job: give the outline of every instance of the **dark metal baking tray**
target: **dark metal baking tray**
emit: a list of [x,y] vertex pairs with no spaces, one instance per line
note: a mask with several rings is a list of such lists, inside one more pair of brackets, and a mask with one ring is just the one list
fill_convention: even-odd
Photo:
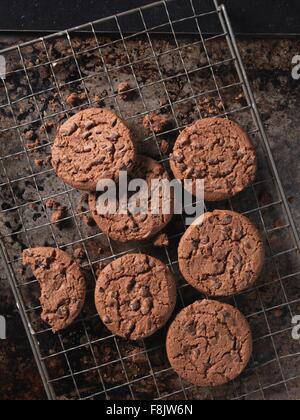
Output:
[[[295,315],[299,304],[300,247],[298,235],[242,61],[226,10],[215,0],[210,0],[210,10],[204,9],[202,0],[182,0],[186,6],[179,21],[173,17],[178,0],[158,2],[152,6],[87,24],[82,28],[90,34],[83,37],[69,30],[0,51],[7,63],[7,75],[0,87],[0,250],[15,297],[49,398],[129,400],[150,399],[299,399],[300,380],[299,343],[293,340],[291,319]],[[166,329],[144,342],[132,343],[111,335],[101,322],[93,304],[93,296],[97,272],[115,258],[125,253],[140,251],[160,258],[170,267],[178,281],[178,306],[174,314],[202,296],[186,283],[179,272],[177,249],[179,239],[186,229],[180,217],[174,219],[167,229],[170,245],[158,250],[152,243],[120,245],[111,241],[94,226],[84,224],[83,217],[90,212],[82,207],[80,192],[69,188],[55,174],[49,160],[57,126],[76,111],[92,106],[111,107],[125,120],[133,131],[140,151],[154,157],[168,167],[169,154],[161,146],[162,140],[167,139],[172,147],[179,132],[199,117],[216,116],[231,118],[245,128],[256,146],[259,168],[256,181],[244,192],[230,201],[209,205],[208,209],[227,208],[247,215],[261,231],[265,241],[267,258],[263,275],[252,288],[226,301],[237,306],[248,319],[254,335],[254,350],[251,362],[241,377],[219,389],[201,389],[182,381],[169,366],[165,350]],[[72,255],[79,246],[85,252],[82,267],[86,271],[89,289],[87,301],[82,314],[70,328],[56,335],[41,321],[40,290],[36,280],[22,265],[21,256],[23,248],[46,245],[59,247]],[[154,111],[170,115],[174,129],[160,134],[143,132],[143,117]],[[53,221],[45,203],[51,198],[68,207],[68,216],[62,229]],[[118,83],[129,80],[136,92],[133,102],[121,102],[117,90]],[[208,19],[213,19],[218,28],[218,35],[204,35],[200,28]],[[103,37],[94,30],[105,27],[108,22],[116,26],[119,36]],[[186,20],[198,30],[197,36],[182,37],[178,31]],[[123,26],[133,15],[139,32],[134,35],[123,34]],[[153,36],[159,26],[173,28],[172,37]],[[28,143],[28,129],[39,135],[37,144]],[[67,100],[75,92],[81,100],[77,105]],[[37,160],[43,159],[44,167],[35,164]],[[154,13],[157,17],[154,28],[152,18]]]

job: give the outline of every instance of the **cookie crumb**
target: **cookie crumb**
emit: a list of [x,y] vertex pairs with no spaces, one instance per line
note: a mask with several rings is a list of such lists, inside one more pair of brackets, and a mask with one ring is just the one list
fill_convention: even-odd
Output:
[[56,200],[50,199],[48,200],[47,200],[45,204],[46,206],[46,208],[52,209],[57,208],[60,204],[55,201]]
[[54,127],[54,123],[49,121],[45,123],[44,126],[47,133],[51,132]]
[[53,214],[52,214],[50,219],[53,224],[59,223],[58,224],[60,228],[61,226],[60,222],[68,216],[68,209],[67,207],[62,205],[58,202],[52,199],[50,199],[45,203],[46,207],[47,208],[53,211]]
[[203,99],[198,102],[198,108],[201,113],[202,117],[205,118],[211,117],[218,116],[223,107],[223,105],[222,101],[212,97],[204,97]]
[[85,214],[84,213],[81,217],[83,222],[85,222],[83,223],[90,227],[95,226],[96,223],[95,222],[93,218],[92,217],[92,216]]
[[21,274],[19,275],[24,275],[26,272],[26,268],[27,267],[23,266],[17,269],[17,273]]
[[134,364],[139,365],[146,365],[148,363],[147,358],[144,352],[143,354],[140,349],[134,349],[132,353],[133,355],[132,360]]
[[155,247],[160,247],[169,246],[169,239],[167,235],[165,234],[161,234],[155,238],[154,243],[153,243]]
[[63,206],[60,207],[56,209],[58,210],[55,210],[51,217],[51,221],[52,223],[56,223],[61,221],[67,217],[67,207]]
[[30,152],[31,151],[41,145],[41,143],[39,139],[35,140],[34,142],[30,143],[27,144],[27,148]]
[[28,141],[32,141],[36,140],[36,135],[34,131],[32,130],[30,130],[25,133],[25,137]]
[[66,101],[67,105],[74,107],[78,105],[79,105],[80,101],[81,102],[80,98],[78,94],[74,92],[75,93],[70,94],[67,99]]
[[35,159],[34,162],[35,166],[38,167],[43,167],[44,163],[44,160],[40,159]]
[[170,151],[170,143],[166,140],[164,139],[160,141],[160,148],[161,152],[165,155],[168,155]]
[[153,113],[150,114],[145,116],[143,121],[143,125],[146,130],[148,130],[152,131],[156,134],[159,134],[167,130],[171,125],[170,120],[168,117],[161,115]]
[[278,309],[274,311],[274,317],[278,319],[281,318],[282,318],[283,314],[283,311],[279,309]]
[[235,97],[235,101],[239,103],[244,106],[248,105],[247,104],[246,98],[245,97],[243,93],[241,93]]
[[118,85],[118,92],[121,99],[125,101],[132,99],[133,97],[134,92],[130,90],[132,89],[132,88],[129,82],[123,82]]

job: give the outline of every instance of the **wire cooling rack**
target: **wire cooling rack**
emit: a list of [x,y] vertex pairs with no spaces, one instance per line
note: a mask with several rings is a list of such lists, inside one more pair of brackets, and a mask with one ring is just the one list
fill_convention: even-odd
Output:
[[[6,78],[0,84],[0,172],[1,200],[0,217],[1,249],[10,281],[36,360],[49,399],[155,399],[159,400],[186,399],[298,399],[300,395],[300,363],[299,342],[292,340],[292,318],[300,309],[299,277],[300,273],[299,239],[242,62],[225,8],[214,1],[204,8],[202,0],[178,0],[185,4],[182,20],[175,20],[173,16],[174,1],[160,1],[154,4],[4,50],[0,52],[7,62]],[[98,271],[113,259],[127,252],[139,251],[160,257],[177,276],[179,301],[176,311],[202,297],[183,281],[178,270],[177,246],[185,227],[181,218],[175,218],[167,230],[171,245],[156,249],[151,243],[134,246],[121,246],[111,241],[90,224],[81,194],[63,184],[54,174],[49,159],[56,126],[79,110],[91,106],[111,107],[125,119],[133,131],[141,151],[158,159],[168,167],[168,155],[179,132],[194,120],[209,116],[229,117],[241,124],[248,132],[256,146],[259,160],[259,172],[255,183],[235,199],[208,208],[228,208],[246,214],[260,229],[265,239],[267,256],[264,273],[254,288],[226,301],[237,306],[246,316],[252,327],[254,338],[253,358],[245,373],[235,381],[219,389],[200,389],[182,381],[171,369],[166,356],[164,344],[166,329],[145,342],[129,343],[111,335],[101,323],[93,304],[93,292]],[[80,257],[88,280],[88,300],[81,316],[67,331],[54,335],[40,319],[39,288],[31,273],[22,267],[21,254],[23,248],[39,246],[56,246]],[[168,115],[174,126],[163,134],[145,133],[142,128],[143,118],[152,112]],[[65,207],[64,220],[53,222],[48,204],[51,198]],[[117,86],[121,81],[130,81],[132,99],[126,102],[118,95]],[[130,14],[141,30],[135,34],[124,33],[122,27]],[[180,26],[187,21],[198,35],[191,38],[179,36]],[[116,37],[108,39],[100,36],[108,23],[115,26]],[[209,20],[217,29],[214,35],[204,34],[201,29]],[[165,28],[172,34],[168,37],[157,38],[156,33]],[[75,33],[80,30],[89,34],[79,38]],[[151,27],[154,15],[157,23]]]

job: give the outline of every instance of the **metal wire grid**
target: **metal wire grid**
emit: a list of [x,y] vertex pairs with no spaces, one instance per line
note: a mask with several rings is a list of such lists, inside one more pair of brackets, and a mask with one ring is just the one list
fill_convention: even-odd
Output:
[[[142,8],[2,51],[2,55],[17,57],[19,67],[8,72],[3,82],[5,98],[0,105],[0,112],[9,116],[7,125],[0,129],[1,137],[14,132],[17,137],[21,150],[1,152],[1,187],[13,200],[1,210],[1,250],[14,294],[49,398],[54,399],[64,396],[77,399],[139,399],[143,398],[164,399],[267,399],[276,397],[299,398],[300,373],[297,369],[300,355],[299,344],[291,339],[291,319],[299,307],[300,297],[297,282],[300,273],[299,240],[279,178],[269,145],[241,59],[225,8],[212,0],[210,10],[203,10],[202,1],[182,0],[186,6],[186,15],[180,21],[172,19],[172,0],[158,2]],[[175,126],[162,136],[175,136],[186,124],[178,110],[183,105],[193,102],[197,118],[205,116],[200,100],[212,95],[219,101],[218,116],[229,117],[247,125],[249,133],[256,143],[263,168],[258,179],[249,190],[236,199],[220,205],[246,214],[260,226],[266,240],[268,255],[264,278],[252,289],[230,300],[245,313],[254,330],[255,344],[254,357],[247,371],[239,380],[217,390],[201,390],[184,382],[173,373],[166,360],[163,348],[164,333],[144,342],[132,345],[110,335],[100,323],[93,307],[88,303],[84,313],[69,330],[55,336],[39,319],[38,289],[36,280],[25,276],[21,269],[21,260],[13,244],[16,239],[23,243],[23,247],[36,246],[41,236],[48,234],[48,244],[73,252],[76,245],[81,245],[87,255],[83,267],[90,270],[91,277],[89,297],[92,298],[97,265],[138,249],[118,246],[96,230],[92,233],[83,229],[80,219],[86,212],[78,211],[74,202],[75,191],[60,183],[57,192],[52,186],[47,194],[40,187],[40,178],[53,174],[53,168],[36,171],[32,161],[32,154],[47,151],[53,140],[46,129],[45,134],[47,141],[28,150],[23,131],[37,124],[42,126],[49,121],[69,116],[78,110],[99,103],[91,97],[89,84],[99,75],[99,71],[87,76],[82,73],[81,55],[98,52],[102,75],[107,78],[109,90],[100,100],[110,104],[129,123],[135,124],[151,112],[170,112]],[[179,309],[200,297],[180,277],[176,253],[174,249],[185,227],[181,220],[178,226],[170,225],[170,246],[157,252],[149,243],[139,247],[138,251],[157,255],[167,263],[178,279]],[[130,69],[135,85],[133,89],[138,95],[141,107],[140,112],[128,114],[123,108],[115,89],[113,72],[121,73],[125,68]],[[64,199],[70,214],[64,221],[72,223],[73,236],[64,238],[50,218],[45,205],[49,199]],[[31,79],[31,73],[43,65],[49,65],[53,85],[38,91]],[[175,29],[187,18],[196,27],[199,35],[195,41],[182,44]],[[144,65],[149,58],[157,67],[158,79],[149,83],[142,83],[136,69],[137,65]],[[170,30],[172,37],[171,47],[158,54],[152,34],[166,27]],[[60,81],[56,69],[60,61],[66,62],[71,58],[75,64],[78,76],[69,81]],[[190,93],[182,99],[173,100],[168,84],[172,79],[184,77]],[[200,48],[206,60],[206,64],[189,71],[185,54],[186,48]],[[85,103],[69,107],[65,100],[64,90],[80,84],[86,99]],[[128,44],[140,36],[148,43],[150,56],[133,59]],[[50,96],[55,91],[63,108],[48,115],[40,104],[40,95]],[[123,34],[122,21],[129,13],[135,14],[141,25],[141,32],[133,35]],[[72,35],[78,30],[89,30],[94,46],[85,50],[74,45]],[[118,45],[123,45],[126,64],[108,63],[105,49]],[[216,61],[212,60],[209,42],[225,41],[230,56]],[[117,38],[103,43],[96,33],[108,20],[115,23]],[[162,89],[167,102],[160,106],[152,106],[145,94],[146,87]],[[221,85],[217,67],[232,65],[238,77],[236,82]],[[181,69],[173,75],[165,75],[161,59],[176,53]],[[194,73],[207,70],[214,87],[198,91],[193,81]],[[28,63],[24,51],[36,44],[42,46],[45,62]],[[40,205],[46,221],[28,226],[27,208]],[[219,34],[212,36],[203,36],[201,21],[212,18],[219,22]],[[107,244],[107,254],[101,258],[91,257],[90,243],[100,239]],[[239,88],[245,99],[244,105],[233,108],[225,102],[226,91],[231,95]],[[19,192],[16,186],[24,183],[34,188],[35,198],[20,204]],[[143,142],[145,149],[148,144],[156,145],[161,161],[167,165],[168,158],[160,149],[160,137],[153,132]],[[52,58],[51,44],[62,37],[68,48],[58,57]],[[9,84],[12,79],[19,82],[24,75],[23,86],[27,93],[18,98],[12,93]],[[26,164],[24,170],[16,175],[10,166],[24,156]],[[161,17],[162,22],[155,27],[149,26],[147,16],[153,12]],[[32,115],[24,121],[19,117],[24,111],[21,104],[30,102]],[[16,226],[2,222],[12,217],[17,219]]]

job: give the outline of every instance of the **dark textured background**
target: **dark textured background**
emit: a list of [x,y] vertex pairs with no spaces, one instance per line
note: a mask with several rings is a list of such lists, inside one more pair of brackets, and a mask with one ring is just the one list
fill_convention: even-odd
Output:
[[[300,178],[299,169],[300,150],[297,146],[299,141],[299,115],[300,82],[293,81],[291,77],[291,62],[293,55],[300,53],[300,40],[266,40],[250,38],[239,42],[244,62],[270,136],[277,164],[299,229],[300,229]],[[26,9],[23,0],[0,0],[0,29],[16,29],[39,30],[62,29],[82,23],[145,3],[150,3],[146,0],[90,0],[69,2],[65,0],[45,0],[26,2]],[[11,293],[4,272],[0,269],[0,313],[6,316],[8,323],[8,341],[0,341],[0,400],[17,399],[45,399],[42,385]],[[252,0],[248,2],[243,0],[225,0],[230,12],[234,27],[237,32],[268,33],[276,32],[300,33],[298,18],[300,14],[300,0]],[[2,36],[0,40],[0,48],[27,40],[25,36],[12,37]]]
[[[61,30],[79,25],[117,13],[154,2],[151,0],[73,0],[71,4],[69,0],[38,0],[27,2],[24,8],[24,0],[0,0],[0,30],[34,30],[38,31]],[[234,28],[237,33],[266,34],[282,33],[289,34],[300,33],[299,17],[300,13],[300,0],[224,0],[232,19]],[[174,12],[174,18],[183,14],[185,4],[179,0],[174,4],[170,5],[170,9]],[[213,10],[213,0],[199,0],[201,4],[201,11],[204,7],[208,10]],[[128,28],[133,31],[135,30],[134,20],[128,19]],[[208,23],[206,31],[213,32],[215,28]],[[183,29],[188,33],[190,29],[188,25]],[[197,0],[193,0],[196,8]]]
[[[270,137],[272,147],[280,175],[282,179],[299,230],[300,232],[300,175],[299,168],[300,150],[298,146],[299,140],[299,113],[300,83],[293,80],[291,76],[291,61],[293,56],[300,53],[300,40],[279,40],[249,39],[239,41],[239,47],[264,120]],[[45,394],[19,317],[3,268],[0,272],[0,314],[5,315],[8,321],[8,341],[0,341],[0,400],[17,399],[44,399]],[[26,40],[26,37],[0,38],[0,48],[9,45]],[[272,391],[266,398],[281,398],[282,394]],[[295,399],[299,399],[299,395],[295,393]],[[295,383],[295,390],[300,389]],[[252,397],[261,398],[260,394]]]

